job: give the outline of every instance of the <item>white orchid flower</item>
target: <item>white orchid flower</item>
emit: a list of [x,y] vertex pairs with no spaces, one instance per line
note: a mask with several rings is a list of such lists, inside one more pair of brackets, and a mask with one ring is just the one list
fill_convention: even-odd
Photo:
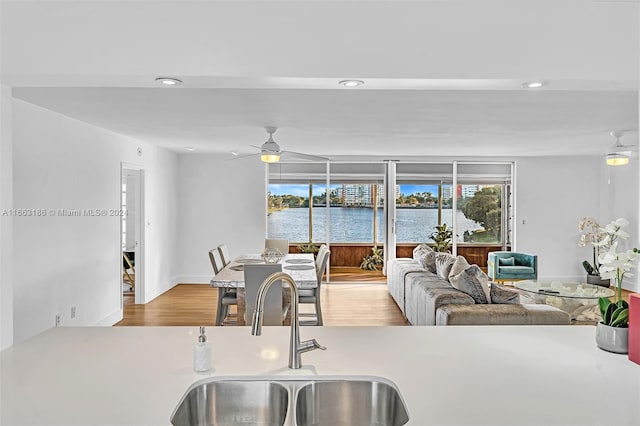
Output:
[[612,222],[615,223],[619,228],[625,227],[629,225],[629,221],[624,218],[619,218]]
[[611,237],[608,233],[602,240],[598,241],[593,241],[592,244],[597,247],[604,247],[608,245],[611,241]]

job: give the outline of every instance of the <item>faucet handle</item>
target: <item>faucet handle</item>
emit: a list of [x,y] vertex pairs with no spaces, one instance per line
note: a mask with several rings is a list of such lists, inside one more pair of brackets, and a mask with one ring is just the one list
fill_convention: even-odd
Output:
[[316,339],[310,339],[312,340],[307,340],[300,343],[298,347],[298,352],[302,353],[310,351],[317,349],[326,350],[326,347],[323,346],[318,343]]
[[316,339],[312,339],[311,341],[312,345],[313,343],[314,349],[319,349],[324,350],[328,349],[324,346],[320,345],[318,341]]

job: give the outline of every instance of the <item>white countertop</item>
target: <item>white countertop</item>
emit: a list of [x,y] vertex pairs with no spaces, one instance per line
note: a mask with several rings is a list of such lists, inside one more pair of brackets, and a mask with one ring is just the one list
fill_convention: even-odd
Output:
[[197,335],[197,327],[160,327],[54,328],[0,353],[0,425],[168,425],[171,414],[190,384],[210,376],[267,375],[373,375],[385,377],[395,382],[404,398],[413,425],[640,425],[640,366],[629,361],[627,356],[608,353],[596,348],[594,326],[476,326],[472,327],[301,327],[301,339],[315,338],[329,349],[302,354],[302,370],[288,370],[287,365],[289,327],[264,327],[262,337],[251,336],[249,327],[207,327],[214,354],[214,371],[199,374],[192,371],[192,345]]

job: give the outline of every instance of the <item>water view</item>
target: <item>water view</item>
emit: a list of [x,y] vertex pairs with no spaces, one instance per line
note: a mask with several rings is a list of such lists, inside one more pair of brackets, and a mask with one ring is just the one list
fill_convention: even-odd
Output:
[[[330,214],[330,241],[336,243],[371,243],[373,239],[373,208],[356,208],[330,207]],[[397,209],[397,220],[396,231],[398,243],[419,243],[428,241],[428,236],[434,231],[434,227],[438,224],[438,209]],[[268,217],[269,238],[285,238],[292,242],[308,242],[309,215],[308,208],[290,208],[272,212]],[[315,207],[313,211],[313,242],[324,242],[326,238],[326,207]],[[477,230],[482,228],[478,223],[465,217],[462,212],[458,210],[457,217],[458,235],[457,240],[462,242],[464,232]],[[377,242],[384,242],[384,232],[383,209],[379,207],[377,215],[378,226],[377,233]],[[450,226],[452,222],[452,209],[442,209],[443,221]]]

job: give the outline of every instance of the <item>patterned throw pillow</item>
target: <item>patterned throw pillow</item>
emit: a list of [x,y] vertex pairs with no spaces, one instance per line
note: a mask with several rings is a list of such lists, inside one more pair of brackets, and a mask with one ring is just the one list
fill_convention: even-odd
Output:
[[510,289],[498,284],[499,283],[492,282],[490,286],[490,291],[491,303],[498,304],[520,304],[520,299],[518,291]]
[[452,266],[449,277],[450,282],[454,288],[467,294],[473,298],[476,303],[481,304],[488,304],[492,303],[489,286],[489,277],[476,265],[469,265],[465,258],[459,255]]
[[436,253],[435,257],[436,269],[436,273],[441,279],[447,280],[452,267],[456,259],[456,257],[449,253]]

